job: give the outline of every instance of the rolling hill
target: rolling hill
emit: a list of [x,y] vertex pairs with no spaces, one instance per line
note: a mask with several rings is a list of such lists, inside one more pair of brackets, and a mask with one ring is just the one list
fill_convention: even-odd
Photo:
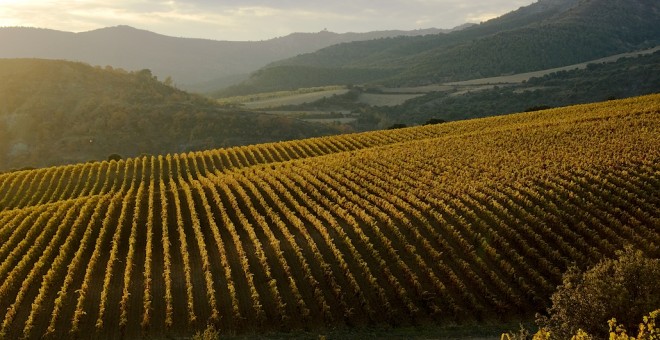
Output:
[[171,76],[178,87],[201,92],[212,91],[239,82],[246,78],[248,74],[271,62],[309,52],[338,43],[396,36],[407,36],[437,34],[453,30],[431,29],[408,31],[381,31],[362,33],[349,33],[341,34],[325,31],[314,33],[294,33],[286,36],[263,41],[224,41],[171,37],[127,26],[116,26],[78,33],[23,27],[0,27],[0,58],[26,58],[59,59],[82,62],[103,66],[107,65],[132,71],[150,69],[154,74],[162,79]]
[[[353,86],[331,95],[330,91],[322,98],[312,97],[304,102],[298,100],[297,93],[313,89],[284,92],[264,93],[239,97],[231,97],[220,99],[224,101],[240,103],[247,108],[267,107],[272,113],[307,115],[314,113],[344,112],[355,120],[351,125],[357,130],[363,131],[386,128],[395,124],[420,125],[434,119],[449,121],[468,119],[553,107],[557,107],[660,93],[660,46],[652,49],[622,54],[585,63],[534,72],[433,85],[391,88],[380,86]],[[260,96],[267,98],[281,95],[272,100],[259,100]]]
[[214,101],[179,90],[156,80],[149,70],[129,72],[108,67],[102,68],[74,62],[30,59],[0,59],[0,171],[25,167],[38,167],[105,159],[112,154],[130,157],[146,154],[169,153],[293,139],[339,133],[337,128],[306,123],[288,118],[222,107]]
[[357,84],[380,84],[392,87],[424,85],[534,71],[574,64],[611,55],[660,45],[660,8],[657,1],[647,0],[618,1],[614,0],[541,0],[503,16],[460,31],[447,34],[416,37],[400,37],[339,44],[311,53],[276,62],[252,74],[249,80],[219,93],[227,96],[319,86]]
[[660,93],[660,50],[652,54],[626,57],[610,63],[589,63],[583,69],[576,68],[561,70],[534,77],[515,83],[489,83],[493,79],[476,80],[465,85],[448,86],[448,90],[424,94],[395,107],[380,109],[384,113],[381,118],[390,124],[397,122],[409,124],[420,124],[432,118],[447,120],[469,119],[516,112],[538,108],[558,107],[620,98],[624,98],[656,93]]
[[0,175],[0,337],[53,338],[183,337],[213,325],[224,334],[255,334],[304,328],[309,330],[366,325],[457,324],[527,319],[544,308],[566,268],[572,264],[585,268],[629,244],[653,258],[660,257],[660,94],[644,97],[428,126],[212,150],[62,166]]

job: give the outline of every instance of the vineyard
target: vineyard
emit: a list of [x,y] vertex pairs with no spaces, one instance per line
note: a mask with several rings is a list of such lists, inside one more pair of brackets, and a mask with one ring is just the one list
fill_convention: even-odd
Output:
[[21,171],[0,175],[0,338],[119,338],[189,336],[210,324],[229,334],[374,324],[405,325],[431,323],[442,324],[529,317],[544,309],[567,267],[574,263],[585,268],[629,244],[655,258],[660,252],[660,94],[638,98],[444,124],[160,156]]

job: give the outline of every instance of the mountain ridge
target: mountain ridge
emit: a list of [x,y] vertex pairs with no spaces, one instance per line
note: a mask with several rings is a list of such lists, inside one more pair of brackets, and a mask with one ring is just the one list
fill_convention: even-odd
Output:
[[400,35],[439,34],[452,30],[433,29],[406,31],[378,31],[363,33],[335,33],[324,31],[313,33],[297,33],[262,41],[226,41],[206,39],[173,37],[123,25],[76,33],[41,28],[21,27],[10,27],[0,28],[0,42],[4,47],[0,52],[0,58],[26,58],[59,59],[84,62],[94,65],[119,67],[132,71],[148,69],[161,78],[172,77],[177,86],[190,90],[201,91],[222,87],[274,61],[313,51],[334,44],[347,41],[378,38],[386,36]]
[[[362,42],[353,42],[335,45],[317,51],[276,62],[254,73],[248,81],[222,92],[223,96],[292,89],[298,87],[306,87],[368,83],[377,83],[388,86],[415,86],[533,71],[568,65],[660,44],[660,4],[647,0],[634,0],[623,2],[612,0],[542,0],[475,26],[443,35],[389,38]],[[371,74],[342,78],[324,78],[325,74],[336,75],[350,69],[371,70]],[[284,74],[288,76],[287,82],[273,82]]]

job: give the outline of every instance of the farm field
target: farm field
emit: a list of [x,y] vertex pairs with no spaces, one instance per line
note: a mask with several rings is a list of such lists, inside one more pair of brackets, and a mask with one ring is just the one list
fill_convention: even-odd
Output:
[[305,88],[293,91],[281,91],[234,97],[219,99],[220,103],[231,103],[243,105],[245,108],[254,110],[261,109],[266,109],[288,105],[298,105],[313,102],[324,98],[347,93],[349,90],[342,86],[326,86],[328,87],[310,88]]
[[330,124],[336,123],[340,123],[344,124],[353,122],[357,120],[357,115],[345,110],[339,111],[329,111],[309,110],[287,111],[282,110],[278,111],[263,111],[264,113],[286,116],[296,118],[306,122]]
[[358,99],[358,102],[366,104],[373,106],[394,106],[402,104],[406,101],[420,96],[423,94],[389,94],[385,93],[381,94],[365,93],[361,93]]
[[318,123],[322,123],[331,124],[336,122],[337,123],[345,124],[354,122],[358,119],[356,118],[351,117],[347,117],[343,118],[317,118],[301,119],[308,122]]
[[660,94],[630,99],[434,125],[168,155],[22,171],[0,175],[0,338],[148,338],[186,337],[213,324],[224,335],[371,325],[401,326],[525,320],[544,310],[565,269],[574,262],[584,269],[629,244],[653,257],[660,257]]

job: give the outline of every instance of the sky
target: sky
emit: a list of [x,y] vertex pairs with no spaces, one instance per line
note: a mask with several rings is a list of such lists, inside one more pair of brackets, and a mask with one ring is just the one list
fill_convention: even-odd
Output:
[[136,0],[0,0],[0,27],[19,26],[46,28],[72,32],[82,32],[110,26],[127,25],[171,36],[235,41],[264,40],[287,35],[294,32],[316,32],[326,29],[333,32],[363,32],[394,29],[409,30],[428,28],[451,28],[467,22],[479,23],[532,3],[534,0],[317,0],[201,0],[175,1]]

